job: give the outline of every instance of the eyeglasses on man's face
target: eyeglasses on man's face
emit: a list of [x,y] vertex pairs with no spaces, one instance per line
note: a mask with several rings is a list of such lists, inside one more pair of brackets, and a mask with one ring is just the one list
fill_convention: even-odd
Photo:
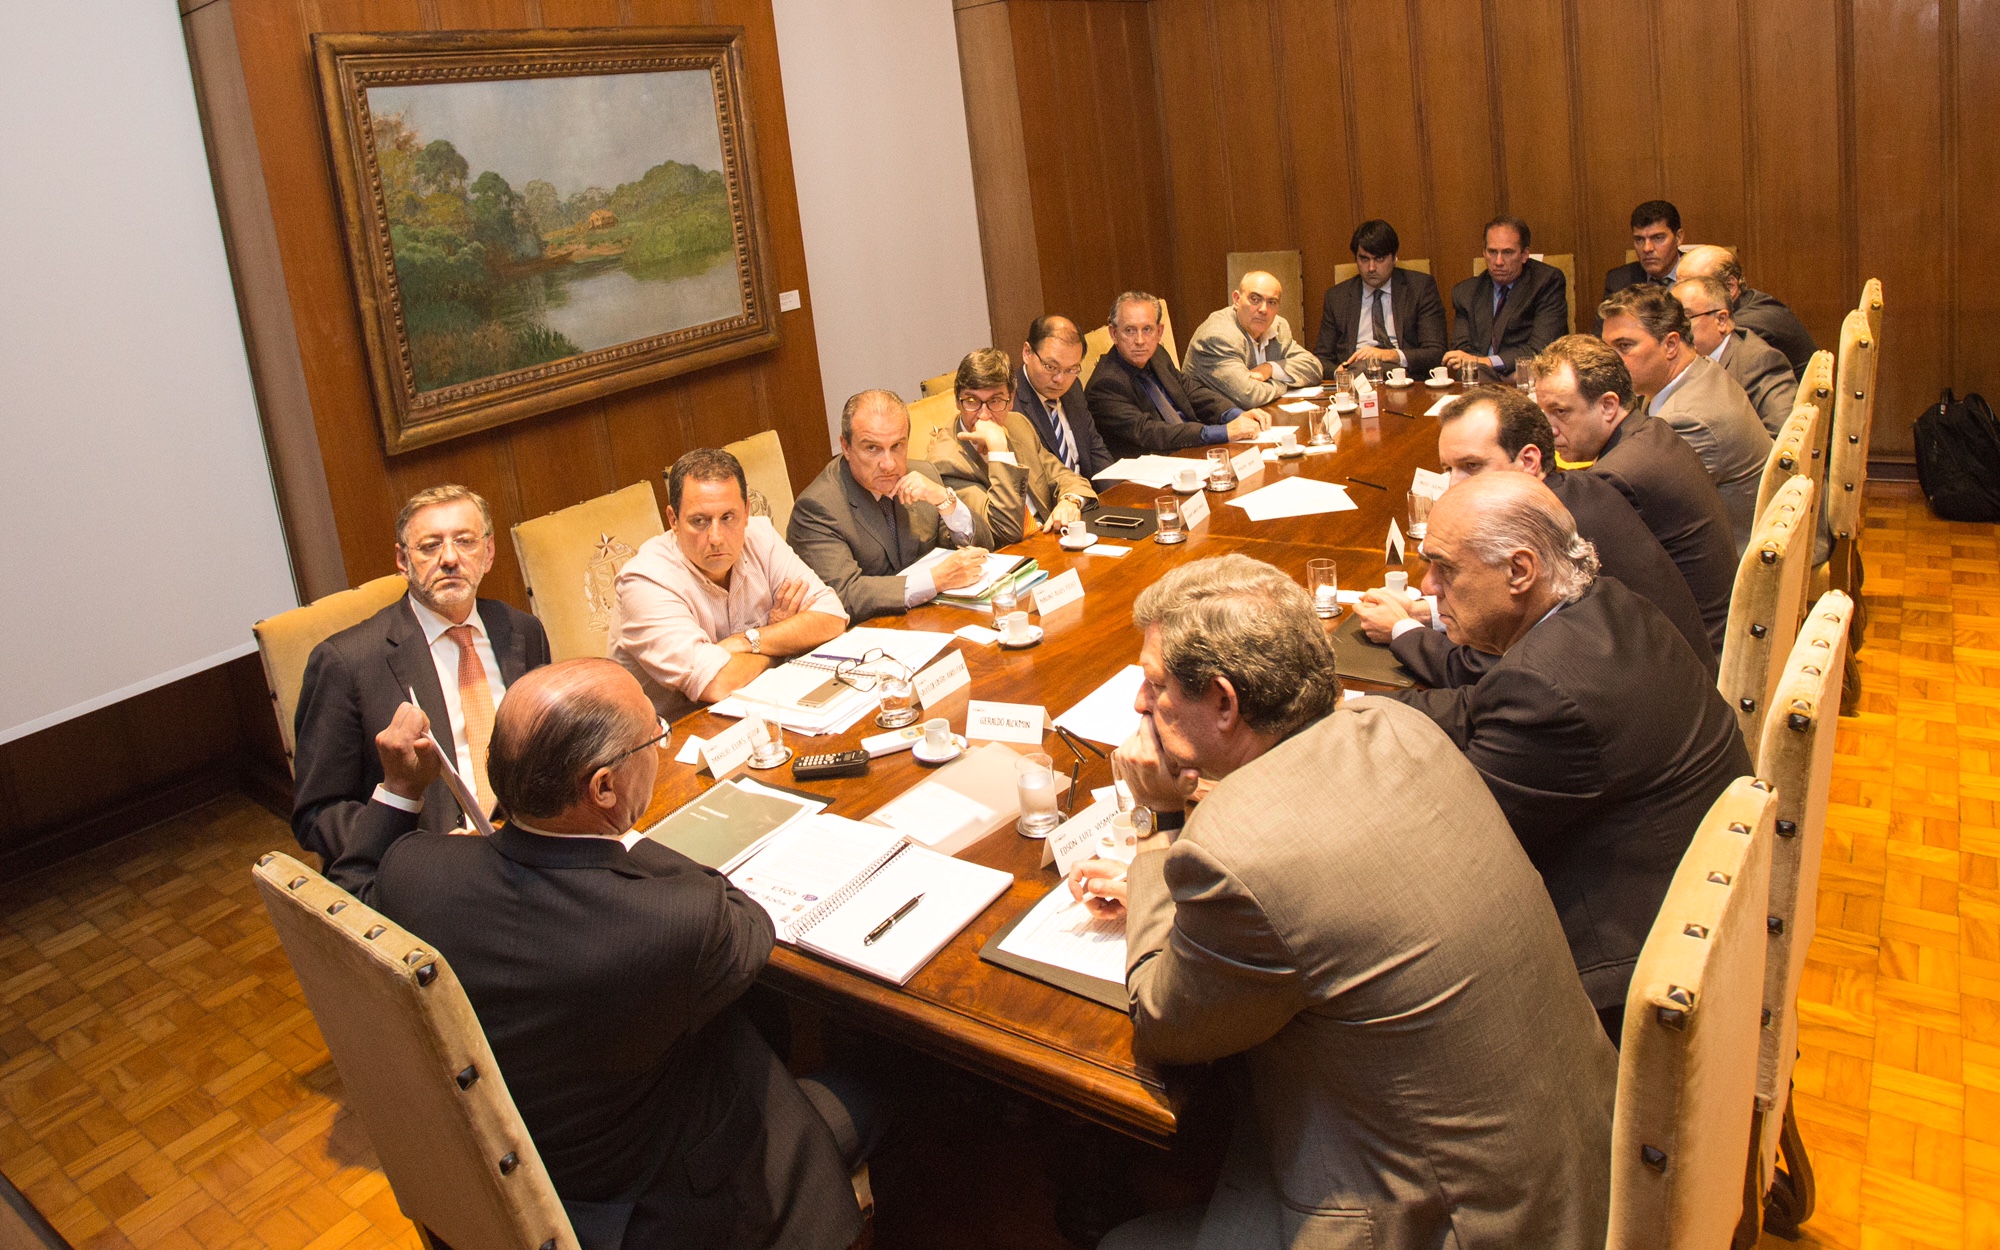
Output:
[[628,757],[650,747],[663,744],[669,737],[671,732],[669,725],[663,718],[656,718],[656,726],[659,732],[654,736],[613,756],[590,770],[593,774],[600,769],[614,767]]
[[1031,352],[1038,365],[1055,381],[1063,381],[1079,376],[1082,370],[1082,361],[1066,368],[1060,367],[1052,363],[1038,352]]
[[957,397],[957,405],[961,412],[971,413],[983,410],[994,413],[1004,413],[1011,405],[1011,396],[1004,392],[983,398],[964,392]]
[[447,545],[461,558],[470,558],[482,549],[486,541],[485,535],[459,534],[448,538],[444,536],[430,536],[411,544],[404,544],[404,549],[424,561],[433,561],[440,558]]

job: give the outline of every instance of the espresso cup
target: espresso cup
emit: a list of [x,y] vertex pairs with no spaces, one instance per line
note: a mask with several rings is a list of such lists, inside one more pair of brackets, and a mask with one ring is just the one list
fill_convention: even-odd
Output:
[[1080,542],[1088,537],[1087,523],[1079,519],[1068,522],[1063,526],[1063,538],[1073,542]]
[[1408,382],[1408,375],[1406,369],[1400,365],[1389,370],[1389,381],[1398,384]]
[[1198,472],[1194,467],[1179,469],[1176,478],[1176,486],[1178,490],[1191,492],[1200,486],[1200,478]]
[[1297,450],[1297,428],[1288,426],[1279,428],[1278,433],[1281,451],[1289,453]]
[[1440,383],[1450,382],[1450,372],[1447,366],[1440,365],[1433,368],[1430,372],[1430,379]]
[[1015,611],[1004,616],[1001,621],[1001,629],[1003,640],[1013,644],[1020,644],[1029,641],[1029,615],[1022,611]]
[[923,723],[925,750],[932,754],[939,754],[949,750],[954,743],[949,720],[945,718],[935,718]]

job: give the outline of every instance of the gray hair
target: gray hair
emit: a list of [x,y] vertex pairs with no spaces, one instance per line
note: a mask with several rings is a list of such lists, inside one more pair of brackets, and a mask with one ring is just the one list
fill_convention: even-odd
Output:
[[1226,677],[1235,690],[1243,720],[1254,731],[1286,737],[1333,710],[1341,696],[1333,649],[1303,587],[1272,565],[1234,554],[1198,560],[1178,567],[1140,593],[1133,610],[1134,624],[1143,631],[1159,627],[1162,664],[1184,689],[1199,695],[1219,677]]
[[1727,285],[1719,278],[1703,275],[1680,278],[1674,284],[1673,289],[1678,299],[1681,287],[1691,287],[1698,290],[1719,309],[1726,310],[1731,306]]
[[1504,566],[1515,551],[1525,549],[1534,555],[1544,571],[1551,591],[1565,604],[1573,602],[1589,588],[1599,573],[1599,559],[1594,545],[1578,535],[1572,515],[1558,502],[1554,508],[1545,507],[1545,492],[1522,492],[1492,500],[1462,541],[1468,554],[1490,568]]
[[1115,326],[1122,307],[1129,303],[1149,303],[1153,306],[1156,322],[1164,323],[1164,304],[1160,298],[1152,294],[1140,291],[1126,291],[1117,296],[1112,303],[1107,319],[1107,326]]
[[880,406],[901,412],[908,421],[908,406],[896,392],[884,389],[868,389],[851,396],[844,406],[841,417],[840,436],[843,443],[851,441],[854,417],[863,409],[872,406]]
[[395,530],[398,545],[402,544],[410,522],[417,513],[427,508],[455,502],[468,501],[474,503],[482,518],[483,536],[492,536],[493,526],[490,507],[484,498],[467,487],[456,484],[445,484],[425,489],[412,496],[401,509],[396,519]]

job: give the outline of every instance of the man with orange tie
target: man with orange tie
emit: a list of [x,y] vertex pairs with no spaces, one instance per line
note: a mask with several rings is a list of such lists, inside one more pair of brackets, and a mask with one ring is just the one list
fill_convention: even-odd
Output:
[[397,520],[396,566],[409,583],[409,594],[376,615],[321,642],[309,656],[296,715],[294,834],[300,845],[330,863],[361,832],[389,827],[447,832],[472,824],[441,780],[415,795],[398,793],[385,780],[374,740],[412,695],[429,720],[433,740],[490,813],[493,803],[485,766],[495,710],[508,686],[531,669],[550,663],[550,645],[540,621],[502,602],[476,598],[479,583],[494,561],[493,528],[487,502],[464,486],[444,485],[421,491],[407,502]]

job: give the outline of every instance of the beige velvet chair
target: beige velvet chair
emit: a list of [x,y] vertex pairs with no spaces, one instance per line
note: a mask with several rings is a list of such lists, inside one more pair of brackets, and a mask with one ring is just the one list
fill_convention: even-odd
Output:
[[425,1235],[458,1250],[576,1250],[577,1237],[522,1120],[464,990],[442,955],[288,855],[272,852],[253,869],[256,884],[338,1070],[346,1103],[358,1112],[400,1207]]
[[1770,507],[1761,515],[1739,566],[1733,589],[1719,669],[1718,689],[1735,712],[1751,758],[1755,759],[1772,695],[1807,603],[1812,541],[1816,517],[1813,485],[1809,478],[1793,477],[1778,490]]
[[1865,633],[1866,609],[1861,597],[1864,567],[1859,545],[1865,523],[1863,502],[1880,342],[1871,330],[1868,314],[1857,308],[1844,319],[1834,373],[1833,418],[1829,439],[1826,519],[1831,538],[1825,588],[1843,591],[1854,601],[1843,695],[1843,713],[1859,710],[1862,674],[1857,655]]
[[1851,601],[1837,590],[1824,595],[1810,610],[1780,676],[1756,757],[1759,772],[1776,790],[1763,1022],[1755,1104],[1758,1139],[1755,1193],[1765,1227],[1788,1237],[1811,1215],[1815,1199],[1812,1171],[1790,1102],[1792,1074],[1798,1051],[1798,992],[1805,960],[1815,932],[1816,903]]
[[1259,270],[1271,273],[1282,285],[1279,310],[1296,338],[1306,335],[1303,317],[1304,302],[1301,252],[1294,250],[1230,252],[1226,257],[1227,283],[1222,306],[1227,306],[1229,293],[1235,292],[1243,273]]
[[781,536],[786,532],[795,499],[781,441],[775,431],[767,430],[747,438],[726,444],[724,448],[738,459],[744,470],[749,487],[762,496],[772,523]]
[[252,626],[288,765],[295,753],[294,724],[305,670],[311,651],[322,641],[343,630],[365,621],[400,598],[408,589],[408,581],[398,573],[371,580],[361,586],[331,594],[306,605],[257,622]]
[[950,439],[956,436],[953,430],[958,418],[955,393],[948,391],[921,399],[909,405],[911,428],[907,457],[914,460],[927,460],[930,446],[938,439]]
[[[1568,334],[1576,331],[1576,309],[1577,289],[1574,254],[1548,254],[1530,253],[1531,258],[1552,265],[1562,272],[1566,280],[1566,299],[1568,323]],[[1486,258],[1482,255],[1474,258],[1472,265],[1472,273],[1475,277],[1486,272],[1487,267]],[[1595,325],[1595,305],[1592,305],[1592,324]],[[1450,299],[1447,291],[1445,298]]]
[[[1334,282],[1336,286],[1358,276],[1359,272],[1358,264],[1350,263],[1336,264]],[[1431,265],[1429,259],[1403,259],[1399,257],[1396,267],[1430,275]]]
[[[1077,385],[1087,385],[1098,361],[1113,348],[1109,326],[1101,325],[1085,333],[1085,352]],[[1163,297],[1160,302],[1161,310],[1161,332],[1160,345],[1178,369],[1180,362],[1168,302]]]
[[645,541],[664,532],[662,516],[651,483],[642,482],[513,526],[511,532],[532,609],[547,630],[553,660],[605,656],[617,574]]
[[1760,483],[1755,515],[1762,517],[1780,488],[1794,478],[1804,478],[1818,487],[1813,470],[1824,459],[1816,455],[1820,432],[1820,410],[1817,405],[1802,400],[1797,403],[1772,445]]
[[920,384],[920,397],[929,397],[952,392],[955,386],[956,370],[924,379]]
[[1884,306],[1882,284],[1878,278],[1871,278],[1866,281],[1858,308],[1868,320],[1872,336],[1879,341],[1882,333],[1882,323]]
[[1624,1019],[1612,1137],[1609,1246],[1610,1250],[1716,1250],[1729,1245],[1742,1212],[1757,1075],[1775,796],[1764,782],[1743,776],[1716,801],[1690,843],[1635,967]]

